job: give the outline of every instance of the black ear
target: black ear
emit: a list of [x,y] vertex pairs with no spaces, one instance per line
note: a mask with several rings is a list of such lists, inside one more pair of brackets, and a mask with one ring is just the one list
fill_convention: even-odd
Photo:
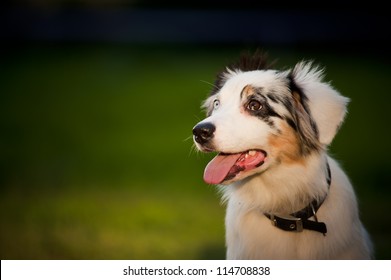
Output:
[[311,133],[306,133],[306,137],[314,136],[311,139],[317,138],[317,140],[321,145],[326,146],[330,144],[342,123],[348,109],[346,109],[349,99],[341,95],[327,83],[323,82],[323,70],[317,67],[313,67],[311,62],[299,62],[289,74],[291,86],[291,90],[298,107],[298,117],[301,121],[301,125],[304,131],[307,127]]

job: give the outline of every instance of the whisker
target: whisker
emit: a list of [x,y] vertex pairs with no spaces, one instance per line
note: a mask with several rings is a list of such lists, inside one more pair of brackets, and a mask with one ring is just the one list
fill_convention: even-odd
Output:
[[207,81],[203,80],[200,80],[200,82],[202,82],[206,84],[210,85],[214,88],[218,90],[220,90],[220,88],[216,85]]
[[195,144],[193,142],[193,144],[190,149],[188,156],[191,157],[192,154],[194,153],[197,157],[199,159],[201,154],[202,156],[203,154],[204,153],[200,153],[202,152],[197,148]]
[[196,152],[196,148],[194,143],[190,148],[189,152],[188,157],[191,157],[192,154]]
[[[197,148],[194,142],[193,142],[191,147],[190,148],[188,156],[191,157],[192,154],[194,153],[198,155],[200,154],[200,152]],[[193,136],[192,135],[183,140],[183,142],[188,141],[193,139]]]
[[183,142],[188,141],[194,137],[191,135],[187,137],[183,140]]
[[195,115],[192,115],[196,118],[197,122],[201,121],[201,118],[199,116]]

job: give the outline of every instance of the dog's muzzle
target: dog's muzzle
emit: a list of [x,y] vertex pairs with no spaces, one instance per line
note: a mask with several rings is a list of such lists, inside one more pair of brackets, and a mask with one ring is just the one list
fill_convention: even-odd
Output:
[[206,144],[207,143],[213,138],[216,127],[211,123],[198,123],[193,129],[194,140],[198,143],[202,145]]

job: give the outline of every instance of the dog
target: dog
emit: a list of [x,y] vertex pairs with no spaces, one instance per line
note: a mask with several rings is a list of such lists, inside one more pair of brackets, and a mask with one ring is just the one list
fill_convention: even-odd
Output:
[[202,105],[208,116],[193,128],[193,138],[196,148],[201,151],[218,153],[204,169],[204,182],[218,186],[222,193],[222,199],[226,204],[226,259],[372,259],[372,245],[369,235],[360,220],[355,193],[347,176],[335,160],[327,154],[327,149],[344,120],[349,99],[341,95],[330,84],[323,81],[324,71],[310,61],[301,61],[289,70],[274,70],[261,52],[242,55],[239,61],[227,67],[218,74],[211,93]]

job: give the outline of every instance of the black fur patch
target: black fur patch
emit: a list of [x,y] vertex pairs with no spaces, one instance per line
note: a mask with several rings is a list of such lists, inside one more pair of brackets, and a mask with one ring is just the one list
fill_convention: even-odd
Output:
[[286,122],[297,132],[298,130],[296,123],[292,120],[293,119],[289,117],[285,117]]
[[229,69],[235,70],[239,70],[243,72],[259,70],[267,70],[271,68],[274,64],[274,61],[270,63],[268,61],[268,54],[258,49],[252,54],[249,52],[243,52],[240,57],[239,61],[235,62],[228,66]]
[[312,117],[308,104],[308,98],[305,94],[300,87],[298,87],[294,80],[294,76],[291,72],[288,76],[289,85],[288,85],[292,95],[292,98],[289,106],[285,106],[290,112],[293,118],[293,119],[286,118],[287,123],[297,131],[301,142],[301,149],[303,156],[315,150],[319,150],[321,146],[319,142],[319,134],[317,126]]
[[210,93],[210,96],[217,94],[224,85],[226,81],[226,76],[228,73],[226,69],[217,74],[215,81],[213,85],[213,87]]
[[229,75],[228,69],[233,71],[238,70],[244,72],[259,70],[266,70],[270,69],[274,65],[275,61],[269,63],[267,59],[268,59],[268,55],[264,52],[258,49],[252,54],[249,52],[243,52],[240,57],[239,60],[230,64],[222,71],[217,74],[212,91],[211,90],[210,96],[215,94],[225,85],[227,75]]
[[300,102],[307,113],[310,114],[310,112],[307,104],[308,100],[308,98],[304,93],[301,88],[298,87],[294,80],[294,78],[292,72],[291,72],[288,77],[289,81],[289,88],[292,93],[297,93],[300,98],[299,99]]
[[281,102],[277,97],[277,96],[271,93],[268,93],[267,95],[267,99],[268,98],[275,103],[281,103]]
[[[261,93],[262,89],[263,88],[257,88],[255,94],[250,94],[252,95],[247,96],[245,103],[246,110],[253,116],[257,117],[261,119],[267,123],[271,128],[275,128],[275,126],[274,121],[270,118],[275,117],[282,119],[284,118],[276,112],[273,108],[267,101],[267,98]],[[262,104],[262,108],[260,110],[256,111],[252,111],[248,109],[247,108],[247,104],[254,99],[258,101]]]

